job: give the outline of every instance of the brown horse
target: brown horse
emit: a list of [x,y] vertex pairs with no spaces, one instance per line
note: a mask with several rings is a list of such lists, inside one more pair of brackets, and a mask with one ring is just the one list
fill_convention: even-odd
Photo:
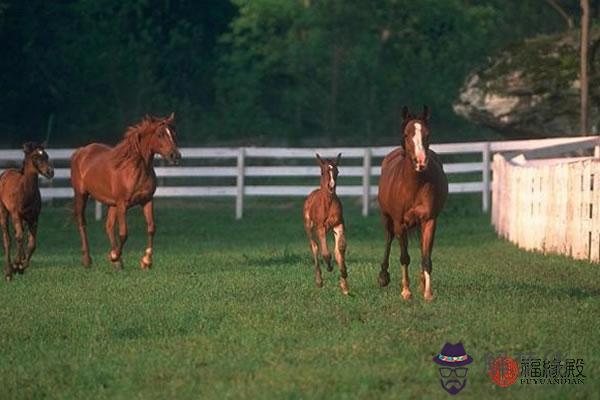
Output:
[[[127,227],[126,214],[128,209],[136,205],[141,205],[147,225],[148,244],[140,263],[142,269],[148,269],[152,266],[153,240],[155,229],[153,210],[153,197],[156,187],[156,177],[153,165],[154,154],[158,154],[173,163],[181,158],[177,145],[173,114],[166,118],[145,117],[141,122],[128,128],[123,140],[113,148],[103,144],[93,143],[77,150],[71,158],[71,180],[74,191],[74,208],[82,243],[83,265],[88,268],[91,263],[86,229],[85,208],[89,195],[108,206],[106,225],[106,230],[111,246],[108,258],[118,270],[123,266],[121,258],[123,247],[127,239]],[[117,220],[119,225],[119,244],[115,238],[114,225]]]
[[436,227],[436,219],[442,209],[448,194],[448,182],[441,162],[436,153],[429,149],[429,131],[428,122],[430,115],[427,106],[418,118],[410,114],[407,107],[403,108],[402,114],[403,118],[402,129],[404,140],[401,148],[396,149],[386,156],[382,164],[378,198],[385,234],[385,250],[379,278],[379,286],[388,286],[390,279],[388,270],[391,243],[395,235],[400,242],[400,259],[402,267],[402,297],[407,300],[411,298],[408,270],[410,259],[407,248],[408,244],[408,231],[420,225],[421,235],[421,284],[425,300],[432,300],[431,278],[432,266],[431,257]]
[[[22,273],[27,269],[36,246],[38,219],[41,209],[41,198],[38,183],[38,173],[49,179],[54,176],[54,171],[43,145],[36,143],[26,143],[23,147],[25,158],[21,170],[9,169],[0,174],[0,223],[2,227],[5,258],[4,276],[7,281],[11,280],[14,272]],[[11,240],[9,230],[9,215],[14,226],[17,245],[15,262],[11,265]],[[25,255],[24,246],[25,223],[29,229],[27,253]]]
[[340,272],[340,288],[346,296],[349,292],[347,281],[347,271],[345,261],[345,255],[346,245],[342,204],[336,194],[336,185],[338,173],[338,167],[341,156],[339,153],[335,160],[324,160],[317,154],[317,160],[321,170],[320,188],[311,192],[304,202],[303,214],[305,231],[309,240],[313,257],[316,284],[320,289],[323,285],[318,253],[318,245],[315,239],[315,233],[320,242],[321,253],[329,271],[333,270],[331,257],[327,245],[327,233],[333,230],[335,239],[335,256]]

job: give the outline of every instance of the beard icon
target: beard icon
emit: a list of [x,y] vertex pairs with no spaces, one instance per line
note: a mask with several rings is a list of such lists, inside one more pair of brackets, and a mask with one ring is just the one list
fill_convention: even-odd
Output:
[[465,388],[467,380],[466,378],[467,372],[467,368],[460,367],[456,368],[447,367],[439,368],[439,370],[441,379],[440,380],[442,388],[452,395],[455,395]]

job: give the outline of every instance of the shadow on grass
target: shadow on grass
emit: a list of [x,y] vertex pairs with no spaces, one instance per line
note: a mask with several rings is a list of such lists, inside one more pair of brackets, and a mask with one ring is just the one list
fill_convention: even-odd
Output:
[[244,254],[243,257],[245,264],[250,267],[280,267],[283,265],[289,266],[306,263],[310,259],[308,255],[302,255],[298,253],[287,250],[283,250],[282,252],[269,252],[261,254]]

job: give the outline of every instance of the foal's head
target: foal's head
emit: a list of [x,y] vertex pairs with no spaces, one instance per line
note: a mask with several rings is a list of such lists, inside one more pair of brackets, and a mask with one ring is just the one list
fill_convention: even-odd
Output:
[[319,165],[321,169],[321,188],[326,188],[331,193],[335,193],[336,186],[338,173],[338,167],[341,157],[341,152],[337,155],[336,159],[323,159],[317,152],[316,157]]
[[36,172],[40,174],[49,179],[54,176],[54,169],[45,150],[44,145],[39,143],[33,142],[28,142],[23,145],[23,149],[25,154],[25,166],[29,161]]
[[155,123],[156,127],[150,138],[150,148],[152,152],[160,155],[171,163],[175,163],[181,158],[181,154],[178,149],[177,143],[176,132],[174,124],[175,116],[173,112],[171,115],[165,118],[157,118],[151,117]]
[[411,114],[406,106],[402,110],[403,121],[402,126],[404,138],[404,148],[406,156],[410,158],[416,171],[419,172],[426,170],[428,163],[429,135],[429,130],[428,123],[430,115],[428,107],[424,106],[423,112],[418,117]]

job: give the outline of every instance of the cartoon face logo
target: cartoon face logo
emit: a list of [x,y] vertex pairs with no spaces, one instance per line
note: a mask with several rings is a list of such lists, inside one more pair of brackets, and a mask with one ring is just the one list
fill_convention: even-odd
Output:
[[440,382],[443,389],[447,391],[450,395],[455,395],[465,388],[467,381],[467,374],[468,370],[465,366],[473,362],[472,357],[467,354],[462,343],[453,344],[446,343],[439,354],[433,358],[433,361],[439,365]]

